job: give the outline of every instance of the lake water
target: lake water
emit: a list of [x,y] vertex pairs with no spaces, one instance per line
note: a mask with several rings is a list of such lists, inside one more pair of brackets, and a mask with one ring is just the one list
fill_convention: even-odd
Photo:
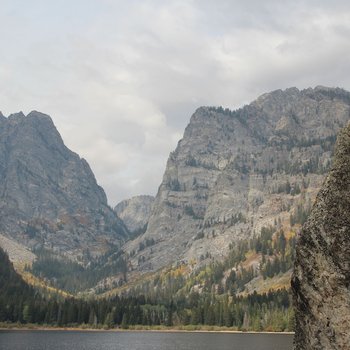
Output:
[[215,333],[198,333],[178,332],[174,333],[142,332],[94,332],[72,331],[0,331],[0,350],[100,350],[199,350],[292,350],[293,335],[273,334],[237,334]]

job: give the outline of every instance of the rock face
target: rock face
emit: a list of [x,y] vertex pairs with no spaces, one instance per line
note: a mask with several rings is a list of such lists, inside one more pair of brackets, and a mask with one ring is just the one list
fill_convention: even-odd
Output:
[[128,229],[131,233],[140,231],[144,231],[148,223],[154,201],[154,197],[146,195],[139,195],[126,200],[124,200],[117,204],[114,209],[117,214],[119,218],[121,218]]
[[297,245],[295,267],[292,279],[292,284],[296,313],[295,350],[338,349],[349,349],[350,345],[350,211],[350,126],[348,126],[339,134],[333,167],[318,195],[310,216],[303,228]]
[[26,116],[22,113],[14,114],[8,117],[0,116],[0,232],[30,247],[43,246],[74,258],[82,258],[83,254],[93,256],[100,254],[113,245],[120,245],[128,236],[127,230],[121,221],[107,204],[106,196],[102,188],[97,185],[95,178],[87,162],[71,151],[65,146],[50,117],[44,114],[34,111]]
[[153,270],[178,261],[204,263],[212,258],[219,258],[226,255],[232,242],[258,234],[263,226],[276,225],[289,230],[291,216],[309,209],[331,164],[331,158],[337,132],[348,122],[350,109],[350,93],[338,88],[315,87],[300,91],[295,88],[276,91],[262,95],[255,101],[239,110],[233,111],[221,108],[201,107],[194,113],[176,150],[170,154],[163,179],[158,191],[146,233],[124,246],[133,270]]

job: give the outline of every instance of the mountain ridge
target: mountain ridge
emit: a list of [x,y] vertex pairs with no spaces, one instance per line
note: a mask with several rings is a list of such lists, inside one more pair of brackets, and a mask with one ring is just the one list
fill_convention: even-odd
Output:
[[0,183],[0,214],[3,218],[0,227],[0,232],[11,238],[20,241],[31,248],[45,247],[59,252],[71,259],[83,259],[89,250],[92,257],[105,252],[109,245],[120,245],[128,236],[128,232],[123,223],[109,207],[104,190],[97,183],[94,175],[87,162],[65,146],[61,137],[49,116],[33,110],[26,116],[21,112],[12,114],[7,118],[1,118],[0,127],[0,172],[2,179]]
[[[199,107],[193,115],[175,151],[170,153],[163,179],[158,191],[146,232],[135,240],[127,243],[124,247],[133,269],[141,271],[154,271],[163,266],[179,261],[199,260],[208,253],[218,259],[226,255],[228,243],[243,237],[250,237],[257,234],[263,226],[278,224],[290,229],[289,219],[300,205],[307,207],[312,203],[330,165],[332,152],[337,132],[349,121],[350,93],[342,89],[319,87],[300,90],[292,88],[263,94],[250,104],[234,111],[217,107]],[[139,247],[152,240],[152,244],[140,251]]]
[[[20,112],[0,120],[0,145],[4,159],[0,159],[0,170],[5,169],[15,176],[5,178],[9,191],[0,183],[0,213],[8,211],[8,221],[4,222],[1,232],[33,249],[45,259],[36,263],[37,273],[58,255],[87,266],[93,260],[102,265],[92,271],[95,277],[103,270],[103,278],[98,285],[99,291],[141,278],[143,274],[179,264],[200,268],[215,261],[223,261],[230,254],[232,247],[242,240],[256,239],[263,230],[283,231],[288,237],[295,235],[296,226],[303,222],[330,166],[336,134],[349,120],[350,108],[350,92],[337,88],[316,87],[302,90],[291,88],[263,94],[250,104],[233,111],[219,107],[201,107],[196,110],[175,150],[170,153],[165,172],[155,200],[147,204],[137,224],[136,234],[132,235],[115,213],[108,207],[104,191],[99,187],[87,162],[65,146],[50,117],[34,110],[26,116]],[[38,178],[46,193],[23,191],[37,185]],[[127,214],[133,219],[137,217],[135,207]],[[13,154],[18,155],[21,164],[13,163]],[[79,273],[80,266],[70,264],[70,268]],[[21,208],[20,220],[13,212]],[[11,226],[14,232],[6,232],[6,225]],[[19,198],[21,203],[11,202],[11,198]],[[53,255],[49,257],[47,250],[51,250]],[[259,264],[258,260],[254,262],[255,269]],[[35,206],[27,198],[34,199]],[[12,162],[8,168],[7,160]]]

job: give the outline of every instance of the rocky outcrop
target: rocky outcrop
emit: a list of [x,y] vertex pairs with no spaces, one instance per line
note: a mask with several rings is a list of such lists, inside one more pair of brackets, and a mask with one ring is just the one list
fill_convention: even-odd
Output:
[[123,223],[107,204],[106,196],[102,188],[96,184],[96,180],[87,162],[71,151],[65,146],[50,117],[44,114],[34,111],[26,116],[22,113],[13,114],[7,118],[0,115],[0,232],[30,247],[44,247],[75,259],[81,259],[85,256],[89,257],[99,255],[114,246],[119,246],[128,236],[128,232]]
[[349,349],[350,345],[350,211],[350,126],[348,126],[339,134],[333,167],[318,195],[310,216],[301,232],[296,251],[295,267],[292,279],[292,288],[294,296],[296,315],[295,350],[308,350]]
[[262,95],[255,101],[239,110],[233,111],[221,108],[201,107],[194,113],[176,150],[170,154],[164,175],[155,200],[147,231],[124,247],[130,262],[131,270],[154,270],[175,262],[207,263],[212,258],[219,259],[227,254],[231,243],[259,234],[262,226],[274,226],[281,227],[288,231],[293,218],[308,211],[330,166],[333,148],[337,132],[349,121],[350,93],[338,88],[315,87],[300,91],[295,88],[276,91]]
[[121,218],[128,229],[131,233],[144,232],[147,226],[149,218],[151,214],[152,207],[154,202],[154,197],[147,195],[139,195],[126,200],[124,200],[117,204],[114,209],[117,214],[119,218]]

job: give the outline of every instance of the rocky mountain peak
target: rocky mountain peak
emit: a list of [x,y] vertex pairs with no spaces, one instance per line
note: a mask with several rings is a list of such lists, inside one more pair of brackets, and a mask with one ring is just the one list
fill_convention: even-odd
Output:
[[55,128],[52,120],[50,116],[46,114],[33,110],[26,116],[26,120],[29,121],[31,121],[36,123],[43,122],[41,123],[46,123],[52,127],[54,127],[55,131],[58,133],[57,129]]
[[68,255],[73,259],[81,257],[88,252],[93,256],[101,254],[114,245],[119,246],[128,236],[128,232],[121,221],[107,204],[106,194],[98,184],[87,162],[67,148],[49,116],[40,112],[34,111],[25,116],[22,112],[10,115],[0,126],[0,214],[2,218],[0,225],[0,232],[31,247],[43,247],[54,250],[61,254]]
[[308,210],[331,163],[332,152],[337,132],[349,121],[350,104],[349,93],[339,88],[322,89],[318,88],[301,90],[290,88],[264,94],[250,104],[233,111],[220,107],[200,107],[193,115],[175,151],[170,154],[162,182],[155,200],[146,232],[125,246],[125,251],[131,256],[130,263],[136,270],[154,270],[177,261],[194,261],[204,263],[212,258],[220,258],[226,255],[230,245],[241,239],[258,235],[263,227],[281,225],[288,231],[290,218],[299,210]]
[[350,335],[349,331],[350,323],[349,315],[350,299],[350,220],[349,216],[350,208],[350,126],[348,125],[339,135],[332,169],[318,194],[310,216],[303,228],[297,244],[295,266],[292,281],[292,286],[296,310],[296,324],[295,349],[349,349]]
[[25,117],[24,113],[21,110],[20,112],[14,113],[9,115],[7,119],[9,119],[7,120],[13,124],[17,124],[23,121]]

